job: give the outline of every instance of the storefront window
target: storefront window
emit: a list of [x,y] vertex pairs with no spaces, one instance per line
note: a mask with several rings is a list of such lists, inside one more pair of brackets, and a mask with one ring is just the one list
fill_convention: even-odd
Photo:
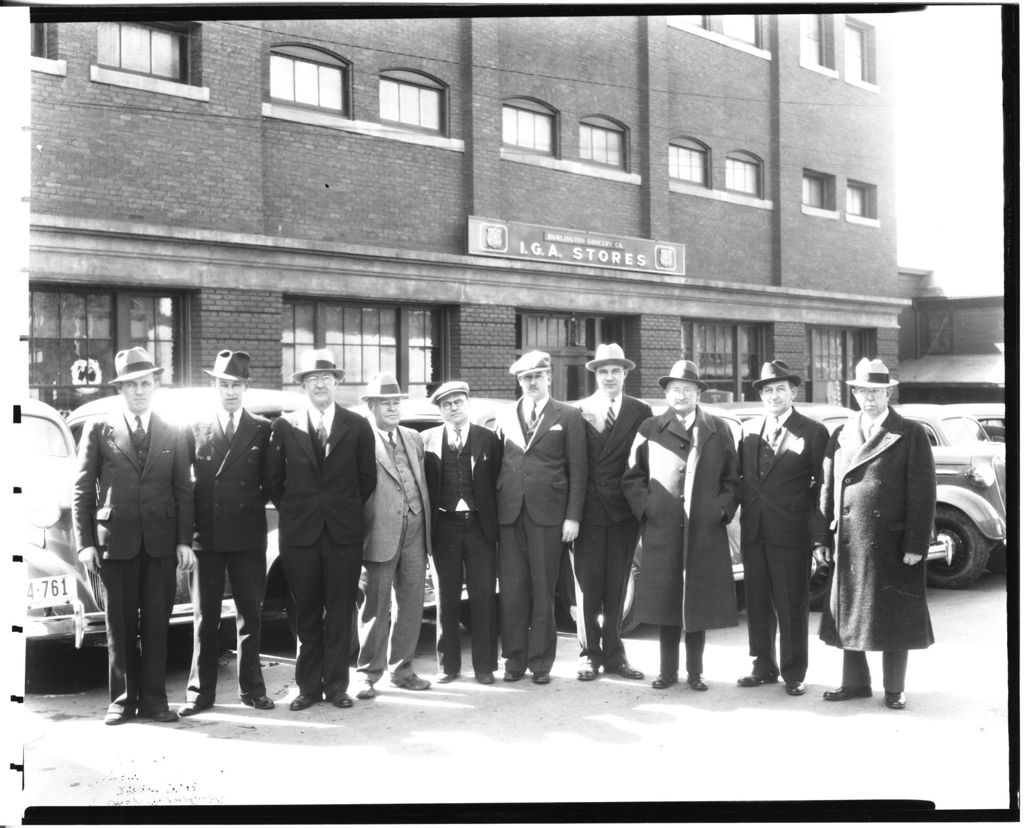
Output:
[[750,383],[758,377],[763,353],[763,334],[761,326],[724,323],[705,323],[683,320],[681,330],[681,350],[684,358],[692,361],[697,365],[700,376],[708,384],[708,389],[701,398],[708,403],[758,399]]

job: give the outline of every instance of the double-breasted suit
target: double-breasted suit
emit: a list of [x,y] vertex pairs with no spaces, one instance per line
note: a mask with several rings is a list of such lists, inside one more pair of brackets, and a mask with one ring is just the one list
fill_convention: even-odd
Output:
[[554,614],[554,599],[562,551],[562,527],[565,520],[581,521],[587,481],[587,453],[583,419],[579,410],[573,406],[548,398],[529,440],[520,415],[521,401],[500,414],[498,432],[503,444],[503,458],[497,486],[499,536],[499,598],[502,653],[508,673],[521,674],[528,668],[537,676],[547,676],[554,661],[557,641]]
[[[774,455],[768,447],[772,436],[765,433],[766,416],[755,417],[745,422],[740,437],[739,452],[742,493],[740,517],[749,649],[754,660],[753,674],[764,678],[781,676],[786,682],[802,682],[806,675],[808,656],[809,581],[812,545],[824,539],[825,526],[818,509],[824,452],[829,434],[823,425],[791,408],[783,422]],[[775,641],[778,630],[780,659],[776,660]],[[770,457],[762,467],[761,457],[767,448]]]
[[577,403],[584,418],[589,465],[580,534],[574,545],[573,565],[576,582],[577,624],[581,666],[594,671],[603,666],[607,672],[614,672],[627,662],[621,635],[623,603],[639,530],[639,525],[622,490],[622,477],[628,466],[631,448],[640,424],[653,415],[649,405],[631,396],[622,395],[618,413],[610,430],[605,426],[609,402],[608,395],[599,392]]
[[[187,441],[183,432],[151,413],[142,458],[122,413],[88,422],[80,439],[73,503],[73,524],[79,550],[94,546],[101,554],[100,576],[104,589],[109,669],[110,711],[127,715],[160,713],[168,710],[165,683],[168,624],[174,602],[176,583],[176,547],[193,542],[193,500]],[[141,639],[141,656],[135,643]]]
[[[439,672],[454,676],[461,670],[461,647],[459,629],[462,584],[465,579],[471,614],[471,653],[474,673],[492,673],[497,667],[497,617],[496,596],[498,527],[496,489],[502,462],[502,443],[495,433],[486,428],[470,423],[460,452],[448,441],[444,425],[424,431],[425,466],[432,516],[432,550],[438,607],[437,652]],[[469,482],[472,495],[472,507],[460,512],[456,508],[460,499],[460,470],[466,467],[464,455],[468,455]],[[454,465],[454,471],[445,477],[445,462]],[[447,491],[446,478],[453,491]]]
[[393,680],[414,672],[412,666],[422,621],[426,565],[430,544],[430,503],[424,469],[424,450],[421,435],[408,427],[395,426],[396,448],[391,449],[377,428],[373,428],[377,485],[363,507],[365,524],[361,586],[365,596],[359,618],[359,650],[357,668],[369,683],[377,682],[387,667]]
[[334,403],[333,420],[325,450],[321,449],[311,426],[309,408],[284,414],[272,423],[265,482],[270,498],[279,510],[279,545],[289,589],[295,604],[298,639],[296,679],[301,695],[332,699],[347,691],[352,624],[362,560],[364,524],[363,505],[376,488],[377,480],[373,433],[368,421]]
[[270,421],[241,408],[239,412],[233,438],[229,441],[216,414],[194,422],[187,432],[194,475],[195,531],[193,545],[197,560],[192,575],[192,590],[195,609],[193,659],[186,694],[187,701],[202,706],[212,705],[216,694],[220,613],[227,572],[236,609],[238,689],[241,697],[251,701],[267,694],[259,661],[262,601],[265,593],[267,533],[266,506],[269,496],[263,481],[271,430]]

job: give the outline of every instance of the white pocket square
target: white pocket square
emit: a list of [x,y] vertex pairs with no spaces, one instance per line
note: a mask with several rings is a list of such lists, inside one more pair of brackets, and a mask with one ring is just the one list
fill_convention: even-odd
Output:
[[563,426],[559,423],[555,423],[549,430],[552,431],[558,431],[562,430]]

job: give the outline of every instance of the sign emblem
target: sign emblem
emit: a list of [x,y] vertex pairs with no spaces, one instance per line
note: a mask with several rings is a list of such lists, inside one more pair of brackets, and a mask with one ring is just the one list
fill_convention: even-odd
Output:
[[504,225],[490,224],[483,225],[484,239],[484,246],[489,250],[497,252],[503,252],[507,250],[508,240],[507,229]]

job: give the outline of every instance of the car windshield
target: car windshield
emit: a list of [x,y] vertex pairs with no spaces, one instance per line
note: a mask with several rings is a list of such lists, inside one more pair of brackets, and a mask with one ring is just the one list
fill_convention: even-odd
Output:
[[954,417],[942,420],[943,432],[950,444],[955,445],[968,442],[989,441],[988,435],[975,420],[964,417]]
[[23,448],[25,455],[32,458],[49,457],[65,458],[71,456],[71,450],[61,429],[52,421],[38,417],[29,416],[23,418],[21,422],[22,429],[19,433],[19,442]]

